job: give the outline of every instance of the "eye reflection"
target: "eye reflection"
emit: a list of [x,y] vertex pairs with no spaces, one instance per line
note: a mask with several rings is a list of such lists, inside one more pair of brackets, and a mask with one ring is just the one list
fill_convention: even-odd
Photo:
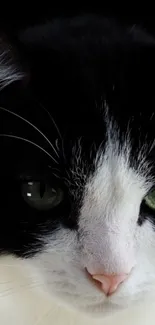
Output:
[[48,210],[60,204],[64,197],[63,192],[60,188],[55,188],[45,182],[38,182],[34,181],[36,182],[24,182],[22,185],[21,189],[22,195],[26,203],[30,206],[36,209],[41,210]]

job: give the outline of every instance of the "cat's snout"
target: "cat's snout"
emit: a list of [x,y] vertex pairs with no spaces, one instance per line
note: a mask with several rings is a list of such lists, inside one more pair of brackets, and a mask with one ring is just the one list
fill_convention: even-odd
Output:
[[108,274],[91,274],[88,272],[92,279],[96,281],[97,286],[108,296],[114,294],[117,290],[120,284],[122,283],[128,278],[129,274],[114,274],[116,275]]

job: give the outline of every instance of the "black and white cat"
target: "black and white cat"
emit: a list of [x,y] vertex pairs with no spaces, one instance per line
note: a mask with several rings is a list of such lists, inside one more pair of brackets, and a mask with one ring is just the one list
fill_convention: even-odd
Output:
[[0,230],[0,243],[1,259],[5,255],[12,255],[16,258],[24,259],[33,275],[37,275],[43,283],[44,293],[61,301],[65,304],[84,312],[103,316],[141,301],[155,299],[155,114],[155,38],[140,27],[132,26],[128,27],[113,20],[94,15],[82,15],[74,18],[56,18],[50,21],[27,26],[1,37],[0,50],[0,117],[1,121],[0,132],[1,159],[0,164],[1,193],[0,204],[1,225]]

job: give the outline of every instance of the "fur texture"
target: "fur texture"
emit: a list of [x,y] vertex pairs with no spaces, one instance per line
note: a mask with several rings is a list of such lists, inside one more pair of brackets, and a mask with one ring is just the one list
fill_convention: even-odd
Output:
[[[4,42],[1,45],[0,77],[2,88],[0,95],[0,111],[2,123],[0,132],[1,158],[0,165],[2,194],[0,207],[1,211],[0,244],[1,254],[11,255],[24,260],[33,277],[39,278],[43,285],[43,292],[64,304],[84,312],[103,316],[143,300],[155,298],[155,211],[147,206],[143,198],[154,189],[155,166],[154,162],[155,120],[154,112],[155,98],[154,90],[155,56],[154,37],[139,27],[121,25],[117,22],[100,16],[85,15],[69,19],[55,19],[43,24],[18,28],[14,31],[11,55],[11,62],[7,59]],[[114,295],[107,298],[87,276],[86,269],[94,273],[108,273],[113,274],[130,273],[128,279],[121,284]],[[52,195],[59,194],[59,199],[53,206]]]

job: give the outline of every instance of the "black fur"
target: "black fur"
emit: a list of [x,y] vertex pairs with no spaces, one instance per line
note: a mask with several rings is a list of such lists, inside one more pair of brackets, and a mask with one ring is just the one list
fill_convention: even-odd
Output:
[[[155,103],[154,81],[155,69],[155,41],[153,35],[148,33],[139,27],[125,27],[112,19],[89,15],[84,15],[73,18],[57,18],[37,25],[33,27],[25,26],[21,29],[18,25],[12,30],[7,26],[7,37],[13,42],[17,59],[23,67],[25,74],[24,80],[13,84],[2,90],[0,94],[0,106],[1,106],[22,116],[38,127],[50,140],[55,147],[56,138],[59,149],[59,158],[41,135],[29,125],[17,117],[3,110],[0,110],[1,125],[0,133],[14,135],[28,139],[40,145],[52,155],[53,160],[42,151],[19,139],[0,137],[1,147],[0,174],[1,184],[1,204],[0,249],[2,253],[8,252],[21,256],[28,256],[38,252],[43,246],[46,235],[61,227],[67,227],[76,231],[78,227],[78,214],[86,181],[95,168],[94,158],[96,157],[97,150],[101,145],[103,150],[106,138],[106,129],[104,117],[105,102],[109,107],[109,113],[120,126],[120,140],[124,141],[124,137],[128,126],[130,126],[132,143],[132,152],[130,163],[135,169],[138,167],[137,152],[144,143],[150,144],[154,139],[155,135],[154,127],[155,123],[154,111]],[[23,199],[21,193],[21,186],[23,182],[37,180],[61,187],[64,192],[64,199],[60,205],[48,211],[38,211],[30,207]],[[154,163],[154,151],[147,155],[147,162]],[[76,166],[76,156],[81,149],[79,165]],[[150,217],[155,224],[155,216],[151,210]],[[76,167],[79,171],[78,175],[70,171]],[[154,165],[151,173],[154,177]],[[52,120],[48,113],[52,114]],[[3,25],[4,32],[6,27]]]

